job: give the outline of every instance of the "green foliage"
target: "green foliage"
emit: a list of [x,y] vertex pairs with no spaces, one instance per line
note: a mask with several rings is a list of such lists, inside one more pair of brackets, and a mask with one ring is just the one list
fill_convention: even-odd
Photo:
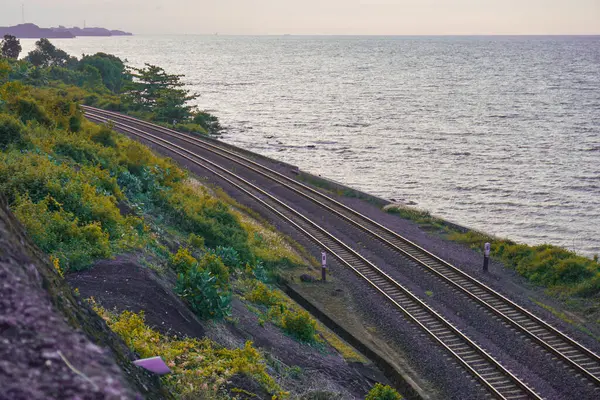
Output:
[[179,228],[183,232],[188,234],[192,233],[203,236],[207,247],[225,246],[234,248],[243,260],[253,260],[253,256],[248,245],[248,235],[241,226],[238,220],[230,211],[227,205],[211,196],[207,191],[192,188],[180,183],[171,186],[173,190],[167,191],[157,191],[153,196],[155,204],[162,209],[163,213],[169,217],[171,223]]
[[[171,125],[164,123],[160,124],[162,125],[175,130],[183,132],[205,135],[208,133],[205,128],[204,128],[200,125],[193,123],[183,122],[185,123],[177,123],[174,127]],[[159,122],[161,121],[156,121]]]
[[70,131],[76,133],[80,131],[82,127],[82,121],[81,117],[74,116],[70,116],[69,119],[68,126]]
[[[6,82],[12,71],[12,67],[11,66],[7,61],[3,60],[0,59],[0,84],[2,84]],[[0,102],[0,106],[2,105]],[[1,106],[0,109],[1,111]]]
[[220,258],[225,265],[230,268],[235,269],[239,269],[241,266],[241,260],[238,251],[231,247],[217,246],[217,249],[209,249],[208,252],[213,254]]
[[230,279],[229,270],[218,256],[210,253],[206,253],[198,262],[198,268],[210,272],[216,279],[216,285],[221,289],[225,290],[229,290],[229,283]]
[[579,255],[560,247],[549,245],[530,246],[492,237],[474,231],[470,231],[465,233],[457,232],[450,234],[449,239],[466,244],[475,249],[481,250],[486,242],[492,243],[492,256],[500,260],[507,266],[513,269],[533,282],[564,294],[571,294],[581,296],[600,296],[600,266],[598,262]]
[[68,55],[66,52],[55,47],[48,39],[43,38],[36,42],[36,48],[28,54],[27,59],[33,66],[41,67],[60,66],[65,67],[71,65],[77,61]]
[[366,396],[364,400],[401,400],[402,396],[394,389],[389,386],[377,383]]
[[198,96],[183,88],[182,75],[170,75],[163,69],[157,66],[147,64],[144,69],[127,68],[123,60],[113,55],[102,53],[91,55],[84,55],[80,61],[57,48],[48,39],[41,39],[36,44],[36,49],[29,53],[25,60],[15,62],[11,65],[0,63],[0,83],[8,79],[13,81],[17,80],[36,87],[74,85],[86,90],[77,93],[71,88],[65,88],[72,100],[77,100],[89,105],[115,111],[126,112],[172,128],[175,120],[175,128],[183,131],[202,134],[218,132],[221,128],[216,117],[207,113],[198,111],[188,103]]
[[192,255],[188,248],[180,247],[176,254],[170,256],[169,266],[179,274],[181,273],[184,274],[191,270],[194,267],[198,267],[198,262]]
[[100,91],[104,88],[102,78],[99,71],[94,66],[87,65],[81,70],[75,70],[59,66],[52,66],[46,70],[48,79],[52,81],[60,81],[70,85],[74,85],[93,90]]
[[214,115],[201,111],[199,111],[194,113],[192,118],[192,122],[200,126],[207,132],[211,134],[218,134],[222,128],[219,123],[218,119]]
[[190,234],[188,238],[188,242],[189,246],[196,249],[201,250],[205,248],[205,242],[203,237],[196,235],[192,233],[193,234]]
[[492,247],[491,255],[532,282],[548,288],[557,293],[587,297],[600,295],[600,265],[597,260],[592,260],[560,247],[545,244],[536,246],[518,244],[512,241],[493,237],[473,230],[463,231],[440,219],[433,217],[427,212],[403,207],[394,206],[385,208],[386,212],[396,214],[403,218],[411,220],[427,229],[433,228],[444,235],[450,240],[465,244],[476,250],[481,251],[486,243],[491,243]]
[[175,75],[167,74],[163,68],[150,64],[146,64],[144,68],[130,68],[133,79],[125,88],[126,101],[132,108],[144,111],[152,111],[155,115],[156,121],[166,122],[170,123],[174,120],[180,122],[189,119],[192,113],[192,107],[186,103],[197,98],[197,95],[190,95],[189,91],[181,88],[185,85],[181,81],[182,75]]
[[288,333],[305,342],[311,342],[315,341],[316,329],[316,323],[309,313],[303,310],[286,310],[282,316],[282,328]]
[[384,209],[387,213],[397,215],[402,218],[410,220],[418,224],[423,228],[429,230],[434,230],[440,232],[447,232],[449,228],[444,221],[438,218],[434,217],[427,211],[416,209],[415,208],[392,205],[394,206],[389,206]]
[[14,36],[6,34],[3,39],[0,43],[2,57],[14,59],[18,59],[20,53],[22,49],[19,39]]
[[114,148],[117,144],[116,135],[113,131],[106,126],[102,126],[100,130],[91,137],[91,140],[106,147],[110,147]]
[[244,295],[246,299],[256,304],[266,307],[267,311],[265,315],[267,319],[283,329],[287,333],[301,341],[309,343],[313,343],[318,341],[317,332],[317,326],[316,322],[309,313],[304,310],[297,307],[276,290],[270,288],[262,282],[250,280],[246,280],[245,284],[247,292]]
[[231,315],[231,292],[224,289],[218,284],[217,279],[208,269],[205,270],[195,266],[185,273],[178,274],[177,284],[175,290],[178,295],[186,301],[194,312],[202,319],[221,319]]
[[87,266],[96,258],[105,258],[111,255],[111,249],[108,234],[104,232],[98,222],[81,223],[74,214],[66,211],[52,197],[48,196],[37,204],[27,197],[18,197],[13,207],[14,213],[25,227],[28,233],[41,249],[57,258],[64,267],[71,270],[79,270]]
[[6,148],[9,144],[13,143],[17,143],[21,141],[22,136],[23,132],[23,124],[18,120],[6,114],[0,114],[0,149]]
[[137,314],[126,312],[119,315],[112,313],[93,303],[94,309],[123,340],[127,344],[142,357],[151,357],[160,355],[173,372],[161,378],[175,396],[183,399],[216,398],[219,392],[224,392],[228,381],[236,375],[242,374],[257,382],[260,387],[272,396],[272,400],[283,399],[288,395],[267,372],[267,362],[250,341],[240,348],[231,349],[223,348],[210,340],[189,338],[181,339],[163,335],[149,328],[145,323],[143,313]]
[[268,286],[261,282],[257,282],[252,290],[246,295],[246,299],[254,303],[263,305],[269,307],[275,306],[279,304],[284,304],[285,300],[283,296],[276,291],[269,289]]
[[193,256],[188,248],[180,247],[177,253],[170,258],[170,266],[179,274],[186,274],[195,269],[202,271],[208,271],[215,279],[215,283],[220,289],[229,290],[229,283],[230,279],[229,270],[218,256],[212,253],[206,253],[198,260]]
[[78,67],[79,70],[85,70],[86,67],[93,67],[100,74],[102,82],[107,89],[114,93],[119,93],[125,84],[131,81],[131,77],[127,72],[124,64],[122,60],[116,56],[103,53],[97,53],[93,55],[84,55],[80,61]]
[[26,123],[30,121],[34,121],[39,123],[43,125],[49,126],[52,124],[52,120],[43,106],[42,106],[34,100],[23,98],[18,98],[15,104],[12,106],[23,123]]
[[[214,248],[215,259],[206,265],[222,287],[228,286],[229,272],[217,256],[222,256],[233,269],[245,263],[255,264],[255,257],[246,231],[239,218],[226,203],[213,197],[208,191],[185,180],[186,173],[169,160],[155,156],[148,148],[113,132],[110,126],[98,127],[85,121],[77,102],[109,107],[109,103],[122,108],[120,97],[110,93],[104,85],[109,81],[117,87],[119,79],[126,84],[129,78],[116,72],[124,70],[123,63],[116,57],[101,54],[85,57],[82,65],[76,64],[47,41],[38,41],[36,54],[43,58],[39,68],[26,61],[1,60],[0,78],[9,80],[0,86],[1,128],[3,132],[0,146],[7,150],[0,153],[0,191],[6,194],[13,206],[19,196],[29,198],[35,206],[49,196],[66,213],[72,215],[81,227],[95,223],[108,238],[112,252],[140,245],[144,241],[145,227],[141,218],[121,215],[119,203],[127,203],[138,212],[156,215],[162,223],[174,226],[183,234],[193,239],[195,248],[202,250],[207,246]],[[182,87],[178,77],[168,76],[164,71],[153,69],[160,77],[150,85],[159,87],[176,89]],[[44,87],[26,86],[24,82]],[[95,255],[85,258],[90,262]],[[19,143],[18,147],[8,143]],[[266,247],[262,251],[268,255]]]

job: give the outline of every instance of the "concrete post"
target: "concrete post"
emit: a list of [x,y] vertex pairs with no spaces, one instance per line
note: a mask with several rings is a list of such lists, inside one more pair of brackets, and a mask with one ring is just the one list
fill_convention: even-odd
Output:
[[489,243],[485,243],[484,250],[484,258],[483,271],[486,272],[488,271],[489,267],[489,258],[491,250],[491,244]]

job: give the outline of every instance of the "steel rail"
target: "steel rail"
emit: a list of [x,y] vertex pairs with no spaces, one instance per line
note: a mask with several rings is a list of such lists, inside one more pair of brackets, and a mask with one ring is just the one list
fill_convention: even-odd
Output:
[[600,357],[584,346],[525,309],[470,275],[382,225],[324,194],[287,176],[262,165],[239,154],[199,138],[120,114],[84,106],[88,114],[107,119],[114,118],[156,130],[195,146],[201,147],[245,167],[282,185],[344,219],[415,262],[426,270],[459,290],[511,325],[584,376],[596,385],[600,387]]
[[[394,305],[411,321],[422,329],[447,351],[495,397],[501,399],[541,399],[536,393],[512,373],[505,368],[482,348],[470,339],[434,310],[388,275],[334,236],[300,213],[260,188],[213,162],[167,140],[135,128],[121,127],[123,131],[166,149],[191,162],[207,170],[237,188],[274,213],[305,235],[313,242],[331,254],[344,265],[349,268]],[[104,122],[101,118],[87,117],[94,122]]]

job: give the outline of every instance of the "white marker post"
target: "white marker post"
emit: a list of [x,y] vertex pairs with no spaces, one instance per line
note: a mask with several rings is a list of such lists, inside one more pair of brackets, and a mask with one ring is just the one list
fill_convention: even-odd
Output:
[[489,243],[485,243],[484,250],[484,258],[483,271],[486,272],[488,271],[489,263],[489,258],[491,251],[491,244]]
[[325,282],[326,280],[326,267],[327,269],[326,259],[327,257],[325,252],[322,252],[322,281]]

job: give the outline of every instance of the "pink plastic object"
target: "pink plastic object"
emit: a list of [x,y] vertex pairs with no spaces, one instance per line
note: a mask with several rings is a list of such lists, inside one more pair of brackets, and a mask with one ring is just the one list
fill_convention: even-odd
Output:
[[164,362],[160,356],[155,357],[143,359],[134,361],[134,364],[156,374],[161,375],[167,374],[171,372],[168,366]]

